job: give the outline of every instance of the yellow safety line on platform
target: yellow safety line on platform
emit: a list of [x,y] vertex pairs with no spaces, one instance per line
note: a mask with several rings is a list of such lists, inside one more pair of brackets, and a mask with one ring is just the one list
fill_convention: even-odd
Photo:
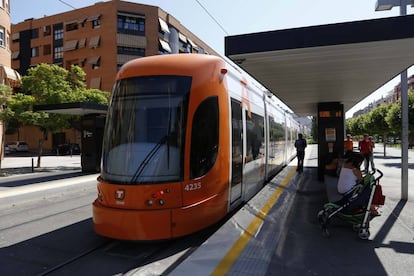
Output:
[[295,173],[297,168],[293,167],[290,171],[279,187],[277,189],[259,212],[258,212],[253,220],[247,228],[243,232],[240,237],[231,248],[220,262],[213,272],[210,274],[213,276],[226,275],[245,247],[250,240],[262,224],[264,219],[279,197],[284,189],[287,185]]

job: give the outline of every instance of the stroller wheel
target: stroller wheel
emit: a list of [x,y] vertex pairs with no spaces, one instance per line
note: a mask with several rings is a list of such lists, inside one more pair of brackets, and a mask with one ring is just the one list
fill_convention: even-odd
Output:
[[326,226],[328,221],[328,217],[329,215],[327,211],[324,210],[326,209],[323,209],[319,211],[317,215],[318,220],[321,226]]
[[367,229],[361,228],[359,231],[358,235],[360,239],[361,239],[365,240],[369,238],[370,234],[369,230]]
[[352,228],[353,226],[353,231],[358,232],[360,230],[361,224],[353,224]]

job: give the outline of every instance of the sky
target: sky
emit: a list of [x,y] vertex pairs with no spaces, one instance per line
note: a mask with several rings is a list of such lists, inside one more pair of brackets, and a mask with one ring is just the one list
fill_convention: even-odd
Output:
[[[226,0],[128,0],[132,2],[157,6],[176,18],[188,29],[224,57],[224,38],[227,36],[250,33],[303,27],[387,17],[398,16],[400,12],[399,7],[395,7],[391,10],[376,12],[375,7],[376,0],[261,0],[246,0],[240,1]],[[15,24],[30,18],[39,18],[91,5],[100,1],[90,0],[40,0],[36,1],[20,0],[10,0],[11,10],[11,22]],[[347,117],[352,116],[352,113],[362,108],[391,91],[399,82],[399,77],[397,77],[379,89],[347,112]],[[407,14],[414,14],[414,8],[407,6]],[[412,67],[408,71],[409,77],[414,71]]]

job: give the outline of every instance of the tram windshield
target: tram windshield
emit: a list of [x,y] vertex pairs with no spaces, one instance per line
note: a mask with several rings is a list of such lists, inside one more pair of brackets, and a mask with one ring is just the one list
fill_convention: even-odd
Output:
[[114,89],[107,119],[102,156],[102,176],[105,180],[117,183],[131,184],[169,182],[183,180],[183,164],[184,144],[187,115],[188,101],[191,84],[191,77],[185,76],[144,76],[124,79],[117,82]]

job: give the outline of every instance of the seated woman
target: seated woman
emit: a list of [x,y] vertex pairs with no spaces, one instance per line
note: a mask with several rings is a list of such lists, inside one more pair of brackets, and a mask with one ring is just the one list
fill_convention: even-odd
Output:
[[345,194],[352,190],[356,183],[362,179],[362,173],[360,167],[364,159],[362,155],[357,153],[353,153],[347,158],[342,166],[339,176],[338,184],[337,189],[340,194]]
[[[338,182],[337,189],[340,194],[345,195],[352,191],[353,187],[360,181],[363,179],[362,173],[360,167],[364,159],[362,155],[358,153],[352,153],[345,161],[341,169]],[[368,199],[370,194],[370,190],[367,186],[360,194],[357,201],[362,203],[368,201]],[[376,206],[372,205],[370,208],[371,214],[375,216],[379,215],[377,209],[376,211]]]

